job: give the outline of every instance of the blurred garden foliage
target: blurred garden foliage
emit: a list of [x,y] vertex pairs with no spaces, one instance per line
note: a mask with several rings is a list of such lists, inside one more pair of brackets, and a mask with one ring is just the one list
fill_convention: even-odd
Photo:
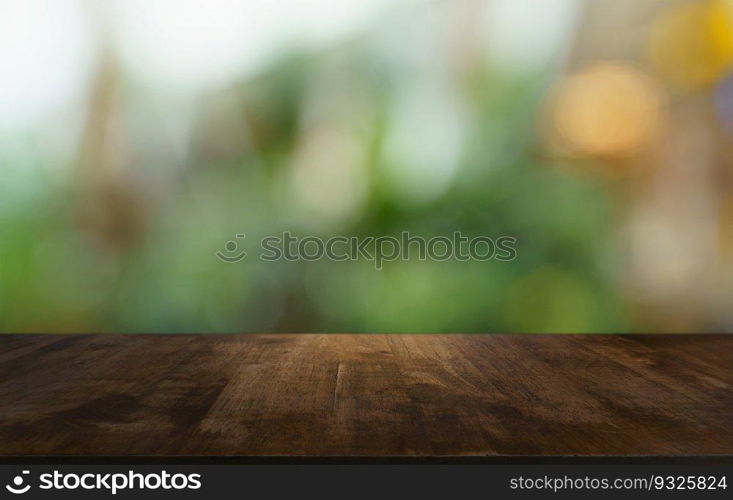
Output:
[[[250,68],[198,89],[181,75],[206,65],[205,36],[196,23],[207,3],[184,2],[192,14],[180,26],[196,26],[189,46],[169,46],[177,73],[155,59],[161,52],[146,38],[132,37],[142,48],[132,59],[112,38],[94,41],[89,76],[68,103],[29,126],[0,134],[0,332],[599,332],[713,329],[730,326],[725,237],[708,237],[729,226],[730,160],[724,128],[732,95],[726,81],[733,45],[726,1],[656,2],[576,2],[553,0],[536,16],[537,2],[464,1],[420,2],[384,12],[366,26],[321,46],[285,42]],[[404,231],[421,236],[515,236],[517,258],[509,262],[394,260],[377,271],[369,261],[264,262],[257,258],[261,238],[288,231],[296,235],[398,236]],[[230,265],[214,257],[236,234],[247,234],[239,243],[249,256]],[[487,26],[478,22],[481,9],[499,5],[491,25],[513,41],[486,41]],[[542,35],[562,4],[567,14],[549,44]],[[48,66],[58,59],[62,44],[50,42]],[[710,24],[709,36],[694,31],[696,20]],[[151,76],[166,69],[172,76],[162,84]],[[206,27],[217,35],[228,16]],[[9,68],[27,71],[21,60],[10,58]],[[29,102],[40,102],[35,87],[28,87]],[[195,77],[201,80],[220,74],[203,69]],[[162,33],[175,35],[175,17]],[[704,111],[719,102],[720,116]],[[25,96],[18,76],[15,90]],[[171,14],[184,7],[172,2]],[[678,51],[679,40],[691,41]]]

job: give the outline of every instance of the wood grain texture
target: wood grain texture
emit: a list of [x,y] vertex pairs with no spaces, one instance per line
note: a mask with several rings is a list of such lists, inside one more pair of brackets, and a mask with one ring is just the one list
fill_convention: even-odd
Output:
[[0,455],[206,455],[267,456],[644,455],[733,455],[733,336],[499,335],[379,335],[114,335],[71,336],[33,335],[0,337]]

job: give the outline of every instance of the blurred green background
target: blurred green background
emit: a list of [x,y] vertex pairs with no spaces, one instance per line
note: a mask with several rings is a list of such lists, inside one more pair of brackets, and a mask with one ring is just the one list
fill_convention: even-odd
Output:
[[[615,332],[730,331],[733,327],[733,171],[730,134],[733,129],[733,3],[728,1],[568,0],[333,1],[166,1],[0,0],[0,332]],[[515,236],[518,256],[514,261],[393,261],[377,271],[371,261],[264,262],[256,258],[260,238],[285,231],[298,235],[399,236],[404,230],[419,236]],[[233,264],[222,263],[214,254],[241,232],[250,257]]]

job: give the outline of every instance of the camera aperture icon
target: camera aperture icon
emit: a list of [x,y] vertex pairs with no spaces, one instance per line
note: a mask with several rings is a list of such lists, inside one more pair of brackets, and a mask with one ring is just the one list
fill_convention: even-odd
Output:
[[27,492],[31,487],[28,483],[23,487],[24,479],[23,474],[24,476],[29,474],[29,470],[23,470],[22,473],[23,475],[19,475],[15,476],[12,481],[12,485],[10,484],[6,485],[7,490],[14,494],[23,494]]
[[[217,258],[227,263],[235,263],[241,261],[246,257],[247,253],[246,251],[242,250],[238,252],[239,248],[237,242],[233,240],[228,240],[224,246],[224,250],[218,250],[215,254]],[[236,234],[235,239],[243,239],[247,236],[244,234]]]

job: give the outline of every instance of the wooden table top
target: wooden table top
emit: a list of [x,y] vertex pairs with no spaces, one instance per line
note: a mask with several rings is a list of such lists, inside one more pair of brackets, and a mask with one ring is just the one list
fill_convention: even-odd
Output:
[[733,336],[501,335],[262,335],[24,335],[0,336],[0,455],[179,455],[294,456],[691,455],[733,455]]

